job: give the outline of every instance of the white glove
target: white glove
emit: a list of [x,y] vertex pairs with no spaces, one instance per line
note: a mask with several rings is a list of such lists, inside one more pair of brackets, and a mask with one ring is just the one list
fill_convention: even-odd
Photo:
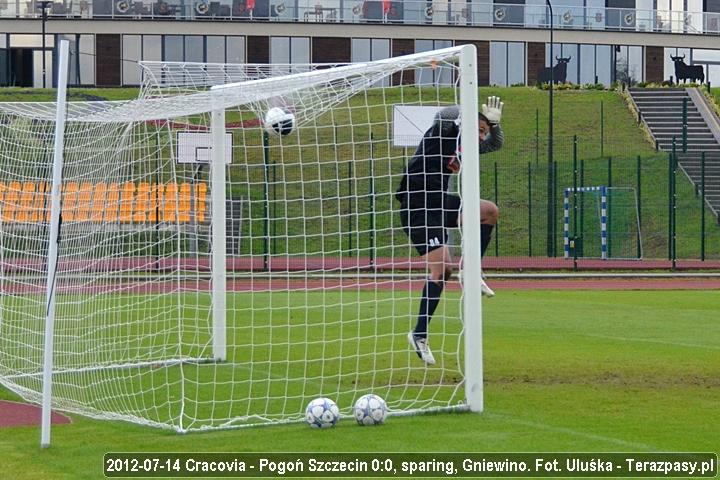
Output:
[[487,104],[482,104],[482,114],[487,118],[488,122],[492,124],[496,124],[500,123],[501,116],[504,103],[500,101],[500,97],[495,96],[488,97]]

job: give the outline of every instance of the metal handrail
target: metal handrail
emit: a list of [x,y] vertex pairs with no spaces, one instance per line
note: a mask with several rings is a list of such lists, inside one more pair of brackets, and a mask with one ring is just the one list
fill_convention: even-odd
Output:
[[[65,0],[55,2],[47,13],[51,18],[156,20],[161,19],[187,20],[268,21],[324,23],[384,23],[388,24],[539,28],[547,28],[550,22],[546,5],[526,5],[478,2],[416,1],[346,0],[212,0]],[[720,13],[630,9],[574,6],[558,7],[552,19],[556,29],[600,30],[720,35]],[[0,18],[38,18],[40,12],[35,6],[35,0],[0,0]]]

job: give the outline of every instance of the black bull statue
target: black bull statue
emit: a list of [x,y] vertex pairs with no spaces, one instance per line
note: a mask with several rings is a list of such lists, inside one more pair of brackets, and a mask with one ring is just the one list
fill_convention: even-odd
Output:
[[675,68],[675,75],[677,83],[682,79],[684,83],[687,79],[694,82],[698,79],[699,83],[703,83],[705,79],[703,67],[700,65],[687,65],[684,61],[685,56],[671,56],[672,61],[673,60]]
[[565,83],[567,76],[567,65],[571,58],[571,57],[564,58],[560,57],[556,57],[557,63],[554,67],[547,67],[541,68],[538,72],[538,84],[546,83],[550,83],[552,75],[552,81],[555,83]]

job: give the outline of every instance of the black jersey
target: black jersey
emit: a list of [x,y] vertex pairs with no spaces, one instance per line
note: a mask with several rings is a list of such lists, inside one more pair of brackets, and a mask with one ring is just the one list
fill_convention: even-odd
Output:
[[413,208],[442,208],[442,203],[445,192],[447,192],[451,174],[459,172],[460,164],[458,158],[458,146],[459,128],[456,126],[441,133],[437,125],[433,125],[424,135],[416,151],[408,164],[397,192],[396,197],[403,206]]
[[[457,106],[451,106],[443,109],[438,113],[432,126],[424,135],[417,149],[408,164],[395,196],[404,208],[417,209],[442,209],[445,196],[448,191],[450,176],[460,171],[460,160],[459,156],[460,142],[459,110]],[[479,153],[486,153],[499,149],[503,143],[503,133],[500,125],[491,125],[489,137],[479,143]]]

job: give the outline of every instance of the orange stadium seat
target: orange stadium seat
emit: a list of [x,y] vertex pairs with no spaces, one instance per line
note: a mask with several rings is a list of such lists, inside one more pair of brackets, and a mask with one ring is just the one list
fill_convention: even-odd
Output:
[[106,203],[106,197],[107,185],[103,182],[96,184],[93,190],[93,196],[91,208],[91,215],[90,220],[93,222],[102,222],[104,215]]
[[33,197],[32,206],[32,215],[30,221],[34,223],[39,223],[50,217],[49,216],[49,208],[45,208],[47,203],[49,206],[49,191],[50,185],[46,182],[39,182],[37,185],[37,189]]
[[178,188],[176,183],[170,183],[165,186],[165,201],[163,211],[163,221],[168,222],[175,222],[176,220],[177,204]]
[[2,220],[5,222],[15,222],[15,216],[19,206],[19,200],[22,187],[20,182],[13,181],[8,184],[5,191],[4,206],[2,213]]
[[89,220],[90,216],[90,209],[92,201],[92,193],[93,185],[88,182],[83,182],[79,187],[77,207],[75,216],[75,220],[81,222],[85,222]]
[[151,194],[152,190],[149,183],[139,183],[137,187],[137,193],[135,199],[135,207],[133,213],[133,223],[145,223],[148,219],[151,208]]
[[33,194],[35,189],[35,184],[31,182],[26,182],[22,185],[22,189],[19,195],[19,200],[16,214],[15,221],[21,223],[25,223],[29,222],[31,218],[30,211],[32,203]]
[[[201,223],[206,221],[208,187],[206,183],[178,183],[158,184],[125,182],[121,184],[113,183],[67,182],[62,189],[62,221],[84,222],[133,223],[177,222],[185,224],[196,222]],[[0,182],[0,218],[3,222],[35,223],[50,221],[50,193],[51,185],[47,182]]]
[[122,223],[131,223],[133,215],[133,202],[135,190],[135,184],[132,182],[126,182],[122,184],[121,195],[119,206],[119,221]]
[[203,223],[205,220],[206,205],[207,187],[207,183],[199,183],[195,185],[195,209],[196,221],[199,223]]
[[183,183],[180,185],[179,196],[179,202],[178,209],[179,215],[178,222],[182,224],[185,223],[190,223],[191,201],[191,185],[188,183]]
[[62,197],[62,215],[63,221],[74,221],[77,207],[79,186],[77,182],[68,182],[64,185]]
[[107,185],[105,204],[104,221],[108,223],[114,223],[118,220],[118,216],[120,197],[119,185],[116,183],[111,183]]

